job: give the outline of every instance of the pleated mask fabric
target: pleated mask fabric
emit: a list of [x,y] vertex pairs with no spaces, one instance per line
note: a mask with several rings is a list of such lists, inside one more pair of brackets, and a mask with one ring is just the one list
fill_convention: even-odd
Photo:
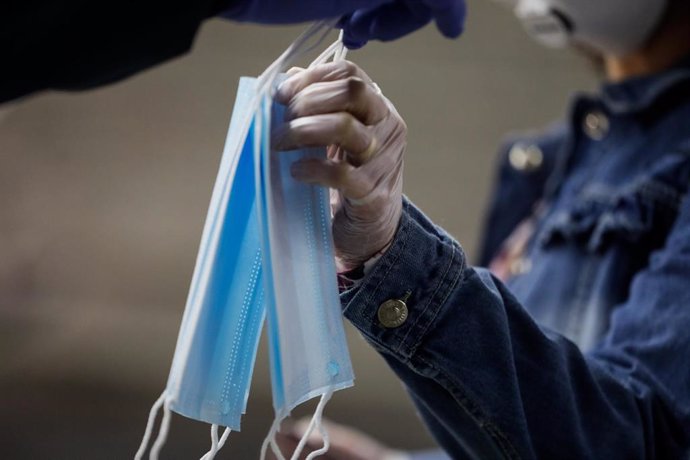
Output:
[[[163,407],[163,418],[148,458],[157,459],[167,437],[172,412],[211,424],[211,449],[201,458],[211,460],[227,440],[231,431],[239,431],[246,408],[262,325],[267,317],[271,380],[275,417],[261,451],[262,459],[269,447],[279,459],[284,458],[275,441],[275,433],[280,423],[299,404],[317,396],[321,397],[309,430],[291,458],[297,458],[312,430],[317,429],[324,435],[325,447],[310,454],[309,459],[328,450],[328,437],[319,423],[324,406],[334,391],[351,386],[354,379],[342,321],[336,280],[328,189],[301,183],[291,178],[290,165],[296,160],[308,157],[326,157],[325,148],[313,148],[287,152],[273,152],[270,143],[271,124],[282,122],[285,108],[272,101],[282,72],[299,56],[318,45],[332,27],[332,20],[313,25],[299,38],[258,78],[241,77],[224,150],[207,215],[191,285],[166,388],[151,409],[145,435],[134,459],[143,458],[150,441],[157,412]],[[344,56],[343,44],[339,41],[329,47],[314,63]],[[219,427],[226,427],[222,437],[218,436]]]

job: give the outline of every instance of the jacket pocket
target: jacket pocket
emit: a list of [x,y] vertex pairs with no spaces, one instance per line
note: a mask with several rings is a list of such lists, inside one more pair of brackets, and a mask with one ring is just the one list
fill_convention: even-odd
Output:
[[669,230],[675,220],[681,201],[688,189],[690,172],[690,156],[683,154],[674,154],[665,156],[652,165],[646,174],[622,186],[613,186],[601,183],[594,183],[586,186],[571,205],[564,209],[555,211],[544,225],[538,242],[543,248],[565,242],[573,242],[586,247],[589,252],[602,252],[612,244],[618,243],[640,245],[650,250],[662,245]]

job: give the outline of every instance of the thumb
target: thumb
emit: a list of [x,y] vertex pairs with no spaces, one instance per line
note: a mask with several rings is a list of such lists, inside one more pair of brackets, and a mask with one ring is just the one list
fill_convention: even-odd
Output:
[[449,38],[456,38],[463,32],[466,15],[466,4],[464,0],[422,0],[431,11],[432,16],[435,20],[437,27],[442,34]]

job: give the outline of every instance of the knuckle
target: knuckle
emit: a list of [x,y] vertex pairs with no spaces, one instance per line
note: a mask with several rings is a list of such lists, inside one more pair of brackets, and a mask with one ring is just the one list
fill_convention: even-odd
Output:
[[346,85],[348,96],[353,99],[357,99],[364,95],[366,88],[366,83],[360,78],[355,76],[351,76],[346,79]]
[[291,74],[298,73],[303,71],[306,69],[297,66],[293,66],[289,69],[288,69],[286,73]]
[[350,76],[354,76],[358,74],[359,70],[358,66],[352,62],[350,61],[344,60],[346,61],[341,61],[341,67],[345,75]]
[[355,118],[348,113],[344,113],[339,117],[338,126],[339,140],[342,141],[350,136],[353,132],[355,128]]

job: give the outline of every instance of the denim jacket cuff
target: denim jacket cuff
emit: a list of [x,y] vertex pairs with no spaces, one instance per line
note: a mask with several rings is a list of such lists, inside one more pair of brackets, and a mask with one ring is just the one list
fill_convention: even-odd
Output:
[[[341,298],[345,316],[365,337],[371,344],[381,351],[391,353],[406,361],[410,359],[430,328],[449,295],[457,285],[466,266],[465,257],[462,247],[441,229],[435,226],[427,217],[405,198],[403,202],[403,211],[397,233],[390,247],[366,275],[357,286],[342,293]],[[407,316],[398,327],[385,327],[378,318],[379,308],[385,301],[405,298]]]

